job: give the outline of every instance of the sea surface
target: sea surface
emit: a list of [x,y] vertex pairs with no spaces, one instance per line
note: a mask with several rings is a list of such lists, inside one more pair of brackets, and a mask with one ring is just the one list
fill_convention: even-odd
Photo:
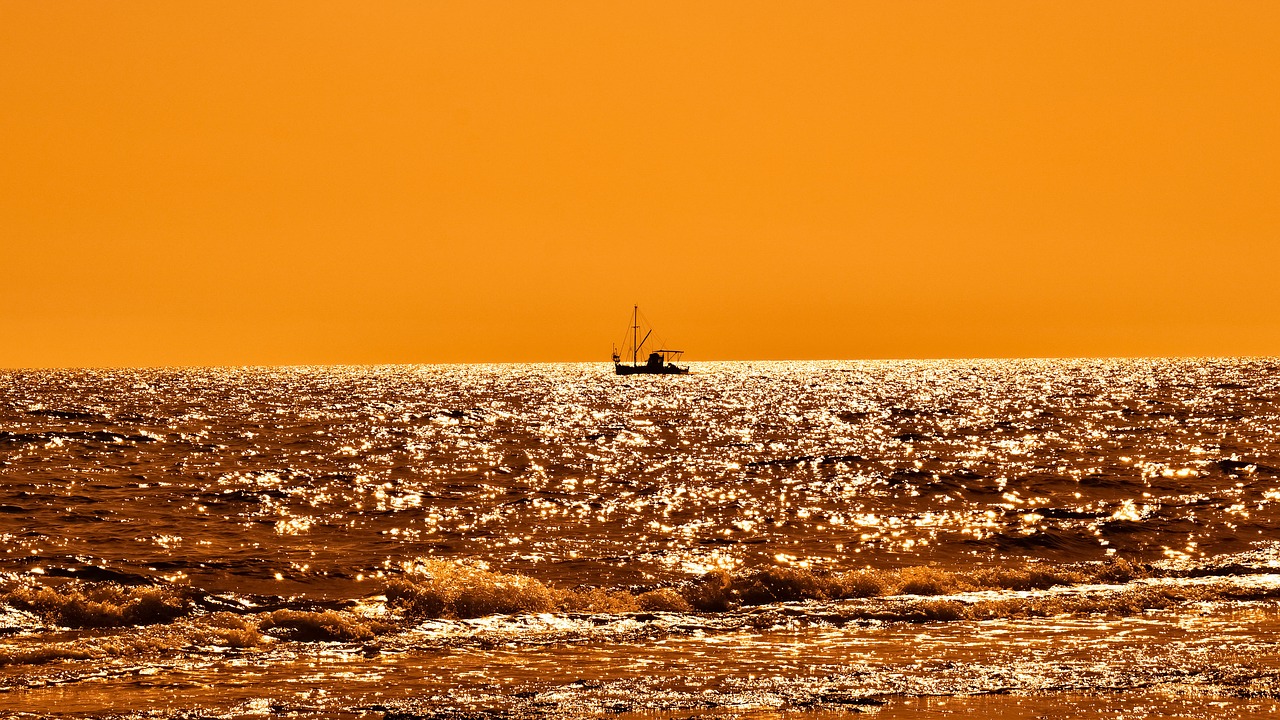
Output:
[[1063,717],[1276,717],[1280,699],[1280,361],[1271,359],[694,363],[690,376],[616,377],[608,364],[4,371],[0,381],[0,716],[79,718],[608,718]]

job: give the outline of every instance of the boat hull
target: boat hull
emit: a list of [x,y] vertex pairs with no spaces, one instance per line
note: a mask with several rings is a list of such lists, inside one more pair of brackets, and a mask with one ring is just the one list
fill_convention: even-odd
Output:
[[626,365],[615,363],[615,375],[622,375],[644,374],[667,375],[688,374],[689,370],[687,367],[680,367],[673,364],[668,364],[660,366],[642,365]]

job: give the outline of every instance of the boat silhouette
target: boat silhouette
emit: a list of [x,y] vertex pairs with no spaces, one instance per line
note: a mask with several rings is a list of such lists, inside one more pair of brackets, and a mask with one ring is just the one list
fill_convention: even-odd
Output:
[[[640,315],[637,304],[633,309],[632,324],[628,327],[630,344],[621,351],[615,344],[612,355],[616,375],[649,374],[687,374],[690,369],[676,364],[685,351],[658,348],[650,351],[645,362],[641,364],[638,359],[644,354],[644,346],[654,331],[650,327],[641,338]],[[627,365],[623,359],[629,355],[631,363]]]

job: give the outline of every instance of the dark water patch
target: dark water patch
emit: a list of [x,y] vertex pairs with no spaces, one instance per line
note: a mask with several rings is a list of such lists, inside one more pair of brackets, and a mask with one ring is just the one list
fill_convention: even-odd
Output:
[[200,496],[201,502],[212,503],[235,503],[258,504],[272,500],[286,499],[290,497],[289,493],[283,490],[271,488],[257,490],[229,489],[216,493],[205,493]]
[[769,460],[753,461],[746,463],[744,467],[753,468],[760,468],[777,467],[786,468],[814,462],[820,456],[808,455],[803,456],[773,459]]
[[776,468],[785,469],[806,466],[829,466],[841,464],[853,464],[865,462],[868,458],[855,454],[834,454],[828,455],[820,454],[818,455],[806,455],[791,457],[752,461],[745,463],[744,467],[750,469],[759,469]]
[[915,468],[902,468],[894,470],[886,479],[889,485],[908,484],[917,484],[931,481],[935,479],[934,473],[923,469]]
[[0,443],[13,444],[43,444],[59,441],[96,442],[105,444],[132,443],[152,443],[157,441],[148,435],[132,434],[128,435],[109,431],[100,430],[98,431],[58,431],[36,432],[20,432],[0,431]]
[[1099,489],[1119,489],[1132,490],[1135,486],[1133,478],[1117,474],[1088,474],[1079,479],[1078,484],[1085,487]]
[[481,410],[477,408],[471,408],[469,409],[453,409],[436,412],[433,416],[435,418],[445,418],[453,420],[475,422],[483,422],[487,419],[487,415]]
[[1097,519],[1108,515],[1105,513],[1065,508],[1049,507],[1041,508],[1029,508],[1028,512],[1036,514],[1046,518],[1055,519]]
[[1099,531],[1111,537],[1150,533],[1154,529],[1161,527],[1153,522],[1116,519],[1097,524]]
[[104,416],[99,414],[77,411],[73,411],[46,409],[39,409],[35,410],[29,410],[26,414],[32,416],[87,422],[103,422],[108,419]]
[[1227,459],[1222,459],[1214,462],[1218,469],[1224,473],[1232,476],[1255,475],[1275,476],[1280,474],[1280,470],[1270,466],[1256,462]]
[[993,543],[1001,552],[1024,556],[1058,556],[1070,559],[1101,557],[1105,552],[1095,537],[1083,531],[1057,530],[1041,530],[1033,533],[1013,532],[996,533],[993,537],[978,542],[982,544]]
[[820,465],[828,465],[844,463],[845,464],[853,464],[863,462],[867,460],[863,456],[854,454],[846,454],[842,455],[822,455],[818,461]]
[[148,586],[156,584],[156,579],[150,576],[93,565],[64,566],[46,565],[42,569],[43,574],[50,577],[70,578],[93,582],[108,582],[126,586]]
[[98,510],[92,513],[78,512],[64,512],[59,514],[59,521],[67,523],[93,523],[110,522],[111,520],[105,516],[108,511]]
[[912,432],[902,433],[893,436],[893,438],[904,443],[925,442],[930,440],[933,438],[927,434]]

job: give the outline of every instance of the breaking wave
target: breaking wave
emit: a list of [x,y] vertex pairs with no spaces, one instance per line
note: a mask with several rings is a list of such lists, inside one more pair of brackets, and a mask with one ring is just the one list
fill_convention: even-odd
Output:
[[1042,564],[955,572],[929,566],[832,572],[782,566],[736,571],[717,570],[676,586],[634,590],[589,588],[557,589],[525,575],[498,573],[466,563],[427,559],[411,565],[401,578],[389,584],[386,594],[389,605],[414,618],[470,618],[496,614],[567,612],[610,613],[648,611],[718,613],[743,607],[798,601],[821,601],[901,595],[942,595],[983,590],[1030,590],[1095,583],[1121,583],[1162,573],[1151,566],[1141,566],[1122,560],[1065,567]]
[[[76,580],[46,586],[27,578],[9,582],[0,595],[10,623],[28,617],[27,627],[12,627],[9,632],[34,633],[40,626],[73,629],[124,629],[137,631],[80,637],[68,642],[0,648],[0,666],[170,652],[189,647],[263,648],[279,642],[366,643],[414,631],[420,623],[510,616],[514,634],[507,641],[519,643],[524,616],[618,616],[633,635],[637,623],[651,625],[649,632],[675,633],[677,627],[726,630],[790,623],[939,622],[1104,614],[1122,616],[1191,603],[1280,599],[1280,578],[1261,568],[1239,566],[1211,576],[1119,560],[1066,567],[1041,564],[956,572],[926,566],[831,573],[782,566],[741,572],[715,571],[681,584],[654,588],[558,588],[522,574],[495,572],[473,563],[427,559],[409,565],[378,594],[319,607],[312,601],[283,598],[233,598],[204,594],[190,587],[166,585],[146,587]],[[591,623],[607,636],[612,621]],[[568,642],[582,635],[578,627],[560,639]]]
[[100,583],[79,581],[53,586],[24,582],[0,592],[0,601],[11,608],[32,614],[47,624],[67,628],[96,628],[149,625],[169,622],[189,614],[196,608],[192,600],[197,596],[190,589],[178,587],[131,587],[112,582]]

